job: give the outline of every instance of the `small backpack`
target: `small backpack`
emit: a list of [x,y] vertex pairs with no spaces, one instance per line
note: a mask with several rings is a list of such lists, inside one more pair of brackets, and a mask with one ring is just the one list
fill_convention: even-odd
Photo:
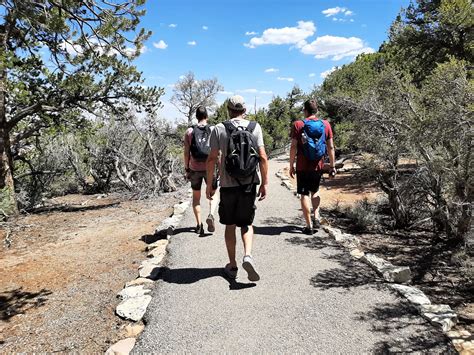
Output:
[[222,123],[227,130],[228,141],[227,154],[225,158],[225,167],[228,174],[235,179],[241,179],[254,175],[260,160],[258,149],[257,138],[252,134],[256,126],[256,121],[251,121],[246,128],[240,126],[236,127],[230,120]]
[[316,120],[308,119],[303,121],[304,123],[303,129],[301,134],[302,140],[303,149],[303,153],[306,158],[311,161],[319,161],[325,156],[326,152],[326,141],[325,126],[322,120]]
[[210,139],[211,130],[209,125],[203,126],[195,125],[193,127],[192,138],[190,147],[190,151],[193,158],[198,162],[202,162],[206,161],[208,156],[210,152],[209,137]]

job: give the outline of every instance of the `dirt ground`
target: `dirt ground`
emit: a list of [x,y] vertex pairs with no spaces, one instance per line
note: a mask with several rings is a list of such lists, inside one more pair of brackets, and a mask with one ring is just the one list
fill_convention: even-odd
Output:
[[183,191],[167,194],[152,200],[132,201],[115,196],[71,195],[56,199],[50,202],[68,206],[69,212],[53,211],[22,216],[0,230],[0,239],[3,243],[0,248],[0,353],[27,352],[104,352],[109,346],[123,337],[124,328],[128,323],[115,316],[115,307],[118,303],[116,295],[123,287],[125,283],[136,278],[139,264],[146,258],[145,247],[142,237],[152,234],[161,221],[172,213],[172,206],[183,197]]

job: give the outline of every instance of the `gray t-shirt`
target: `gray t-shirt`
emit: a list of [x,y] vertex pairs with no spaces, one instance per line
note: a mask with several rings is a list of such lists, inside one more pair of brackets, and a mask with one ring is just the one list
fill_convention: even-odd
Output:
[[[228,140],[227,132],[223,124],[219,122],[211,133],[210,142],[211,149],[217,149],[221,152],[222,156],[220,164],[220,183],[222,187],[231,187],[240,186],[239,183],[243,185],[252,183],[252,175],[245,179],[241,179],[238,181],[230,176],[228,174],[225,168],[225,158],[227,154]],[[263,136],[261,126],[257,123],[253,133],[256,138],[258,147],[263,147],[264,145]],[[231,119],[231,122],[237,127],[247,127],[250,121],[239,117]],[[260,180],[257,172],[256,171],[253,181],[254,183],[259,184]]]

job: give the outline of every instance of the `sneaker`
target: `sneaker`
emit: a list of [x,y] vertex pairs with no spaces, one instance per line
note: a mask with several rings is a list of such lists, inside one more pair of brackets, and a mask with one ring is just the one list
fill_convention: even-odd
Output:
[[205,235],[205,231],[202,222],[199,227],[199,234],[200,236],[204,236]]
[[319,229],[321,225],[321,219],[319,218],[315,218],[313,215],[312,220],[313,228]]
[[197,224],[195,228],[195,232],[196,234],[200,234],[201,226],[200,224]]
[[214,218],[212,214],[209,214],[206,220],[208,232],[213,233],[215,230]]
[[223,269],[225,276],[231,279],[236,279],[238,271],[238,267],[231,267],[230,264],[227,264]]
[[252,257],[250,255],[246,255],[243,259],[243,263],[242,266],[246,271],[248,273],[248,277],[249,281],[259,281],[260,277],[255,268],[254,262]]
[[313,229],[310,227],[306,226],[302,231],[303,234],[312,235],[313,235]]

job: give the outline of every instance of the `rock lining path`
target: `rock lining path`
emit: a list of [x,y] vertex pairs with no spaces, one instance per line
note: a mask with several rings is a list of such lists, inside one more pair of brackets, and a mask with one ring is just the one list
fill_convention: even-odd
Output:
[[[270,185],[267,200],[257,203],[255,230],[254,255],[262,280],[255,284],[248,281],[244,270],[240,267],[237,282],[231,282],[223,277],[222,268],[227,262],[222,226],[218,225],[214,235],[201,238],[192,232],[194,221],[191,208],[186,211],[180,226],[171,238],[166,264],[151,294],[153,298],[145,315],[146,329],[139,337],[132,353],[159,352],[165,353],[188,352],[258,352],[367,353],[412,352],[449,353],[453,351],[445,336],[417,314],[415,310],[396,294],[366,265],[354,260],[321,230],[312,237],[301,234],[299,227],[302,223],[298,201],[275,177],[275,173],[287,164],[285,159],[270,161]],[[238,240],[238,258],[242,258],[242,245]]]

